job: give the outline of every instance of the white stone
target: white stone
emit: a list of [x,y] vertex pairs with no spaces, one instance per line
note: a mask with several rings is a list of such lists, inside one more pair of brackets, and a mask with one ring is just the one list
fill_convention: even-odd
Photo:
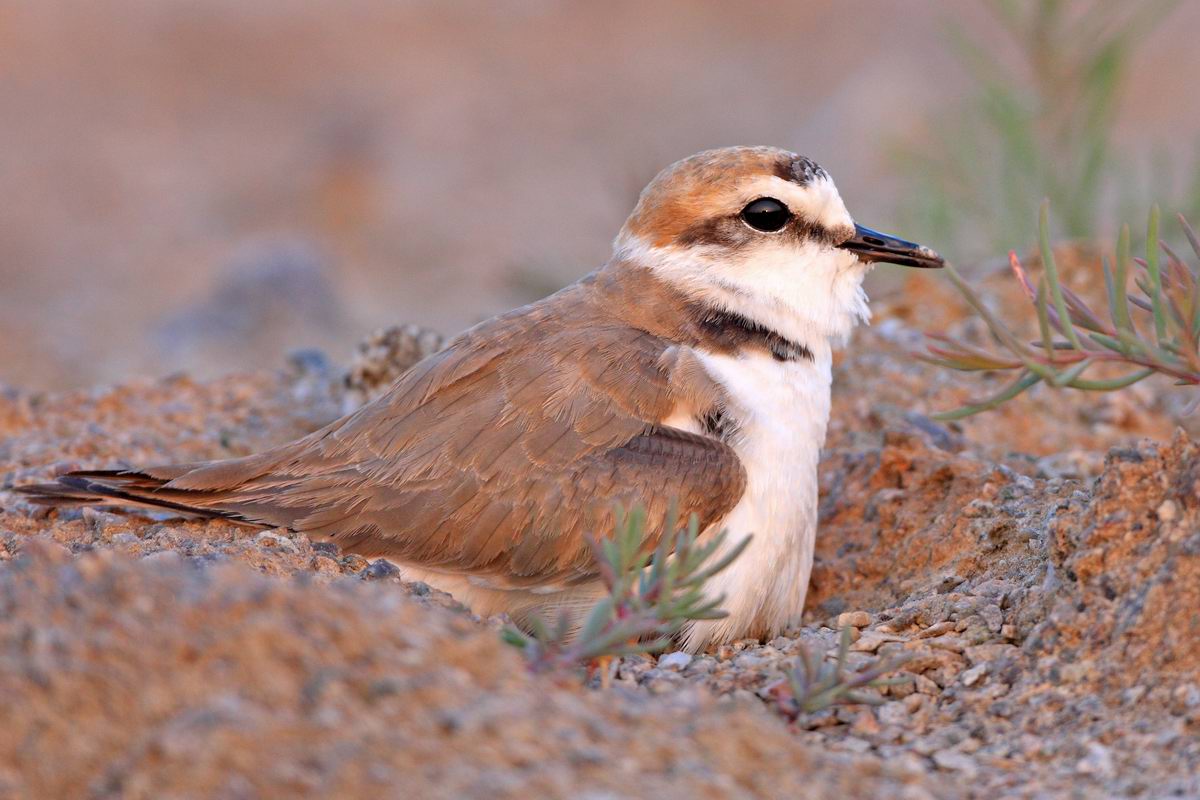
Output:
[[689,654],[681,651],[677,651],[662,655],[658,661],[659,668],[664,669],[682,670],[688,666],[691,662],[693,657]]
[[962,673],[961,679],[963,684],[968,687],[973,686],[979,682],[987,673],[988,669],[987,664],[982,663],[968,669]]

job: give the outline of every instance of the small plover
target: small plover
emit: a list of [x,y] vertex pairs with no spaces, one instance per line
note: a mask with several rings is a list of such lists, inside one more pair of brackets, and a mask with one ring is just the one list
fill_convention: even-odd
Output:
[[943,261],[933,250],[855,224],[828,173],[810,159],[773,147],[734,147],[703,152],[667,167],[643,191],[603,267],[553,295],[476,325],[404,373],[383,396],[307,437],[248,458],[127,470],[74,472],[22,491],[41,503],[156,507],[296,531],[364,556],[388,558],[412,578],[444,589],[482,615],[507,612],[518,621],[540,613],[583,613],[603,590],[586,536],[611,532],[615,504],[646,508],[648,538],[659,537],[672,504],[684,519],[695,514],[704,534],[727,528],[730,543],[754,534],[746,552],[706,588],[725,597],[726,618],[693,623],[682,632],[680,645],[690,651],[740,638],[772,636],[800,617],[809,581],[817,523],[818,459],[830,412],[831,352],[869,313],[862,280],[875,261],[934,268]]

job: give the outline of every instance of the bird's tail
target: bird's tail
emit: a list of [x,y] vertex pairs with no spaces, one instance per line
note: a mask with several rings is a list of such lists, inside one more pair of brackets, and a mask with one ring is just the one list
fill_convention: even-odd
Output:
[[54,507],[78,507],[82,506],[105,507],[139,507],[174,511],[182,514],[214,518],[236,519],[237,515],[220,509],[208,508],[187,503],[163,487],[166,481],[141,472],[117,470],[67,472],[53,482],[14,487],[13,491],[35,505]]
[[257,525],[267,525],[267,521],[250,518],[238,508],[227,505],[231,492],[222,488],[187,489],[171,484],[175,479],[194,474],[213,471],[214,467],[244,463],[250,459],[232,461],[175,465],[139,470],[92,470],[67,472],[50,482],[15,487],[11,490],[33,504],[51,507],[71,507],[90,506],[123,508],[136,507],[175,512],[182,515],[226,519]]

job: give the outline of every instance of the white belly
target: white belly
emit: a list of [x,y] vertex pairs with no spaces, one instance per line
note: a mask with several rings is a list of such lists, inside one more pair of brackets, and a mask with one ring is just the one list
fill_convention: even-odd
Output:
[[753,538],[745,554],[708,583],[712,595],[724,594],[725,619],[694,624],[685,634],[685,648],[698,651],[708,644],[750,636],[773,636],[801,615],[811,571],[817,520],[817,466],[830,412],[831,354],[828,344],[814,349],[814,360],[781,362],[764,353],[733,356],[698,353],[710,375],[723,385],[735,408],[731,409],[738,431],[730,441],[748,474],[745,495],[717,527],[727,529],[732,543],[751,533]]

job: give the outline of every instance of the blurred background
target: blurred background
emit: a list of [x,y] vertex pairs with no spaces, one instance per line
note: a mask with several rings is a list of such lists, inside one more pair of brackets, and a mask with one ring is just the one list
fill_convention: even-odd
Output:
[[[961,265],[983,267],[1034,239],[1037,205],[1048,195],[1060,237],[1107,237],[1121,220],[1139,225],[1152,199],[1170,213],[1200,207],[1197,161],[1200,4],[1160,2],[813,0],[806,2],[567,2],[563,0],[100,0],[0,0],[0,382],[30,388],[62,388],[186,370],[201,375],[278,366],[288,351],[317,346],[341,362],[370,328],[409,321],[451,332],[557,288],[598,266],[641,187],[660,167],[700,149],[729,144],[774,144],[808,154],[831,171],[856,219],[933,245]],[[899,277],[885,272],[873,278],[880,293]]]

